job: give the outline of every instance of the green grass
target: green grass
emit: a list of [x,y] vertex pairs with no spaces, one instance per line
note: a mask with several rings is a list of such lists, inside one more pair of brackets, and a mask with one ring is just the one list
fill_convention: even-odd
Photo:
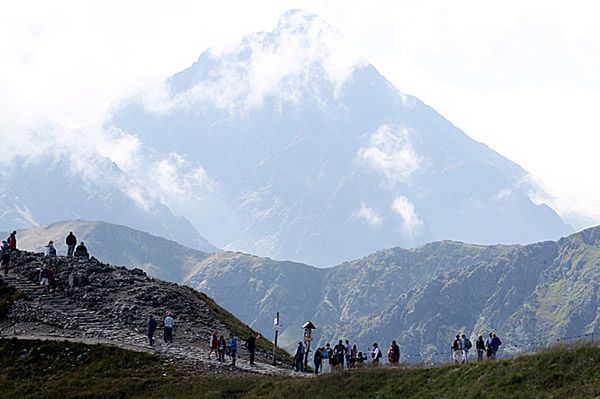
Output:
[[127,398],[324,398],[330,399],[367,398],[584,398],[600,396],[600,348],[592,346],[561,347],[518,359],[457,366],[452,365],[430,368],[382,369],[365,369],[306,379],[244,375],[201,376],[191,372],[164,365],[156,356],[109,347],[63,342],[0,340],[0,398]]
[[9,285],[2,280],[0,280],[0,319],[6,317],[12,306],[15,301],[17,300],[26,298],[25,295],[18,291],[13,287]]

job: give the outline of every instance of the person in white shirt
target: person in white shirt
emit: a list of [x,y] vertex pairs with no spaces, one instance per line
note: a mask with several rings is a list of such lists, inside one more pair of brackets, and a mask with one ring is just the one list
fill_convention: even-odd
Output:
[[373,345],[374,347],[371,353],[372,361],[375,366],[379,365],[379,361],[382,357],[382,353],[380,349],[379,348],[377,343],[374,343]]
[[164,320],[164,339],[165,343],[172,343],[173,341],[173,333],[174,321],[172,317],[171,312],[167,312],[167,314]]

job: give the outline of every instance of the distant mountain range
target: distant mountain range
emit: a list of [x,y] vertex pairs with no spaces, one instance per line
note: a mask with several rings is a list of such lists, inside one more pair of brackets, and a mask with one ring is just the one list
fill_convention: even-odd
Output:
[[[284,13],[274,31],[250,34],[234,45],[206,50],[193,65],[166,80],[163,95],[152,98],[137,96],[118,102],[104,128],[128,133],[138,138],[146,155],[192,165],[206,184],[189,186],[193,195],[165,197],[165,202],[178,213],[185,215],[213,242],[222,247],[278,259],[289,259],[321,266],[332,265],[388,247],[411,247],[436,240],[449,239],[485,244],[525,243],[558,238],[573,231],[549,206],[532,202],[530,194],[538,190],[525,170],[488,147],[473,140],[429,106],[393,86],[376,68],[347,51],[348,43],[336,30],[314,15],[296,10]],[[126,171],[153,186],[144,169]]]
[[379,251],[367,257],[326,269],[290,262],[282,262],[241,253],[225,252],[209,254],[186,248],[176,243],[122,226],[96,222],[72,221],[19,232],[19,247],[40,251],[50,238],[60,243],[68,231],[73,231],[88,244],[92,255],[110,263],[142,268],[154,276],[189,285],[216,299],[220,304],[267,337],[271,337],[273,317],[279,310],[284,327],[279,341],[289,350],[302,333],[301,324],[310,319],[317,325],[316,336],[322,342],[348,338],[356,341],[364,348],[376,341],[386,344],[392,339],[398,340],[404,353],[434,353],[447,347],[449,339],[459,331],[475,334],[495,329],[510,345],[521,345],[535,340],[581,334],[597,330],[600,313],[597,301],[600,285],[600,227],[592,228],[559,240],[527,245],[502,245],[486,246],[447,241],[431,243],[411,250],[396,248]]

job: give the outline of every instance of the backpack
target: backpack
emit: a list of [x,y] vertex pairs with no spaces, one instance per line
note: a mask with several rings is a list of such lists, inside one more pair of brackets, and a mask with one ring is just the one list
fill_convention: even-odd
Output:
[[466,341],[466,347],[467,349],[471,349],[472,348],[472,344],[470,340],[470,339],[467,338]]
[[382,353],[380,349],[378,348],[377,347],[377,352],[376,359],[378,359],[382,358]]

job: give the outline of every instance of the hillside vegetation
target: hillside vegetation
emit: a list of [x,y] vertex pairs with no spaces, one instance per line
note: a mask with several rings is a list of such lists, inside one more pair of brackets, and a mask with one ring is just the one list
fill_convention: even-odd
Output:
[[116,398],[123,397],[156,398],[307,398],[454,398],[564,398],[595,397],[600,394],[598,379],[600,372],[600,348],[593,346],[561,347],[517,359],[462,366],[450,365],[432,368],[382,369],[365,369],[305,379],[284,377],[244,376],[237,377],[211,376],[197,376],[172,364],[165,364],[156,356],[103,346],[63,342],[21,341],[23,340],[0,340],[0,357],[3,366],[0,370],[0,398]]

